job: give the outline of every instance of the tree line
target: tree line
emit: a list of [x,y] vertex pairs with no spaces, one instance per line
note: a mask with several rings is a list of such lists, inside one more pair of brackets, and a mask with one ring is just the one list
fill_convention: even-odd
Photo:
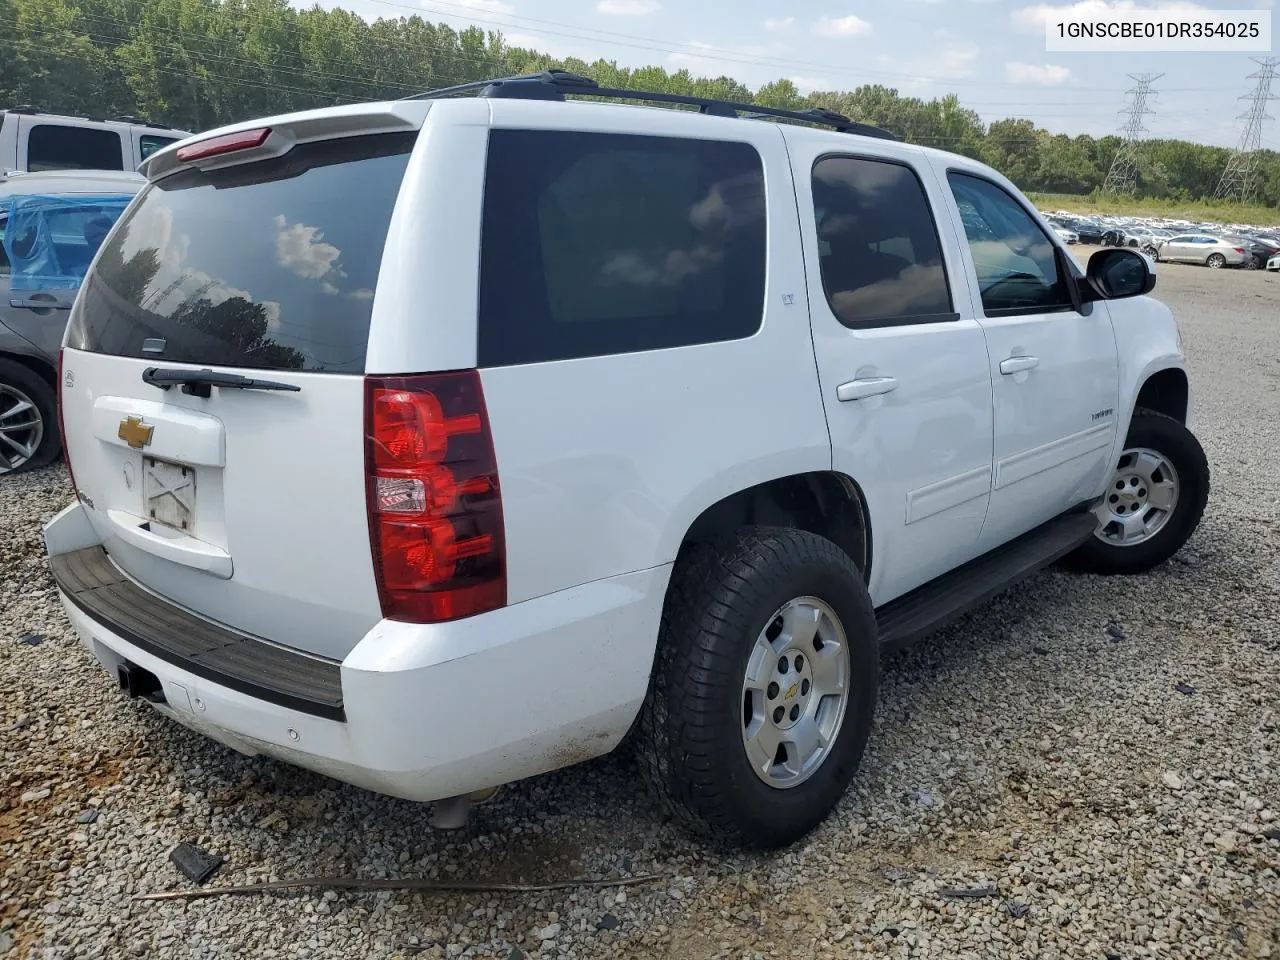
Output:
[[[461,31],[414,16],[388,17],[369,22],[344,9],[299,9],[277,0],[0,0],[0,106],[28,104],[50,111],[99,117],[140,116],[194,132],[241,119],[351,101],[395,98],[441,86],[556,67],[585,74],[610,87],[666,91],[790,108],[820,105],[918,142],[978,158],[999,170],[1027,191],[1085,195],[1101,188],[1121,138],[1055,135],[1025,119],[1005,119],[986,124],[954,94],[926,101],[878,84],[802,95],[790,80],[780,79],[754,90],[728,77],[699,77],[654,66],[631,69],[603,60],[558,59],[540,51],[510,45],[499,32],[472,27]],[[1144,196],[1183,200],[1211,199],[1230,151],[1180,140],[1150,140],[1141,145],[1139,193]],[[1280,153],[1261,151],[1256,199],[1280,206]]]

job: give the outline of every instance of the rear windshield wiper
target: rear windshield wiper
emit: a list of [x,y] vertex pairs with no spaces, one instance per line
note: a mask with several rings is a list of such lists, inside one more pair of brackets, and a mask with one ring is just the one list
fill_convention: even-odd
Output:
[[265,390],[298,392],[302,389],[297,385],[268,380],[250,378],[234,373],[216,372],[210,369],[196,371],[150,367],[142,373],[143,382],[167,391],[173,385],[180,385],[186,394],[204,398],[210,397],[212,386],[228,389]]

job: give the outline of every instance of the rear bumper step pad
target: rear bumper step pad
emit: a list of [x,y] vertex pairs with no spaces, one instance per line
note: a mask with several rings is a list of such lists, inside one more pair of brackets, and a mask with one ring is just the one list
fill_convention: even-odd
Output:
[[142,589],[116,568],[100,545],[50,558],[50,564],[55,581],[70,601],[92,620],[147,652],[190,673],[250,696],[311,715],[344,721],[340,664],[284,648],[204,620],[169,602]]

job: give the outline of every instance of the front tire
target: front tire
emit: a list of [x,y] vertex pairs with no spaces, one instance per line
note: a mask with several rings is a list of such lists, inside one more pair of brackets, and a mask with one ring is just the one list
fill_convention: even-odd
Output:
[[17,473],[47,465],[58,455],[60,448],[55,391],[53,387],[28,367],[6,360],[0,360],[0,476]]
[[1099,527],[1093,538],[1069,557],[1068,564],[1082,571],[1101,574],[1134,574],[1148,571],[1169,559],[1184,545],[1197,528],[1206,506],[1210,487],[1210,472],[1204,452],[1196,437],[1179,421],[1154,411],[1139,409],[1132,419],[1122,453],[1110,479],[1103,502],[1097,509]]
[[1221,253],[1214,253],[1209,256],[1206,261],[1206,265],[1210,268],[1215,269],[1220,269],[1226,265],[1226,259]]
[[664,609],[650,693],[640,716],[638,746],[642,766],[667,809],[691,831],[722,844],[773,850],[797,841],[823,820],[839,800],[858,767],[870,733],[879,678],[879,649],[874,611],[860,573],[847,554],[830,541],[799,529],[746,527],[725,544],[694,546],[676,564]]

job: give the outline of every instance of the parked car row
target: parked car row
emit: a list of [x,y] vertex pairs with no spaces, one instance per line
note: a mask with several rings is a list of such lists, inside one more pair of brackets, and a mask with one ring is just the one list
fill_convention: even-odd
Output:
[[1247,225],[1194,224],[1155,218],[1085,217],[1059,211],[1044,215],[1047,221],[1064,242],[1137,248],[1157,261],[1198,263],[1213,268],[1274,269],[1270,262],[1280,255],[1280,232]]

